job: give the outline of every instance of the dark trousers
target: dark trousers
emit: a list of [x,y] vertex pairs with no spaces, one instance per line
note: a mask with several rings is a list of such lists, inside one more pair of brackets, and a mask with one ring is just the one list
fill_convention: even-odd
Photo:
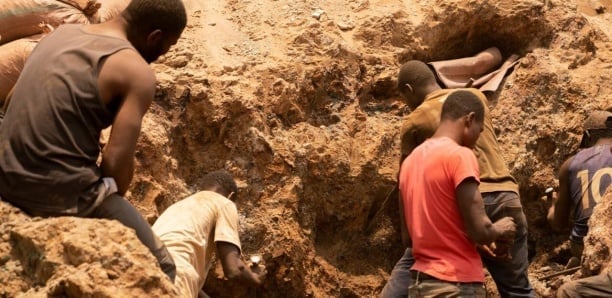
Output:
[[535,293],[528,279],[527,271],[529,263],[528,259],[527,236],[527,222],[522,207],[519,196],[513,192],[492,192],[492,193],[482,193],[486,213],[492,222],[494,222],[506,216],[513,217],[517,225],[517,229],[514,242],[510,250],[512,258],[510,261],[500,261],[486,258],[482,258],[484,264],[495,282],[501,297],[534,297]]
[[162,271],[174,282],[176,274],[176,267],[173,260],[166,247],[152,230],[149,224],[137,210],[125,199],[116,193],[109,196],[102,201],[100,205],[91,212],[88,217],[92,218],[109,219],[113,219],[118,221],[124,225],[135,230],[137,236],[142,243],[149,248],[152,253],[157,259]]
[[[517,226],[517,231],[514,243],[510,250],[513,259],[509,261],[499,261],[491,259],[483,258],[483,262],[486,266],[496,284],[500,297],[534,297],[535,293],[528,279],[527,270],[528,266],[527,233],[527,222],[523,212],[519,197],[515,192],[491,192],[493,193],[482,193],[486,213],[493,223],[505,216],[513,217]],[[382,298],[389,298],[408,297],[408,286],[411,280],[410,269],[414,262],[412,255],[412,250],[408,248],[392,270],[391,275],[381,294]]]

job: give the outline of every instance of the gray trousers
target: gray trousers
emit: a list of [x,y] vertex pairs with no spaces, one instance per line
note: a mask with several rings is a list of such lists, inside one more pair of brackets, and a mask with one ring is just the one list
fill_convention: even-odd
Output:
[[602,274],[572,281],[564,284],[558,289],[557,294],[558,298],[590,297],[612,297],[612,270],[606,274]]
[[130,204],[126,199],[116,193],[114,193],[104,199],[87,217],[91,218],[110,219],[116,220],[128,227],[134,229],[139,239],[144,245],[148,247],[152,254],[156,257],[163,272],[174,282],[176,274],[176,267],[172,258],[165,246],[153,231],[148,223],[138,211],[135,207]]

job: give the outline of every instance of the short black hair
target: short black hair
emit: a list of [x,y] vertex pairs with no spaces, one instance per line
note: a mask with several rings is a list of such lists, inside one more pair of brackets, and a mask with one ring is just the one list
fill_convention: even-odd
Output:
[[228,171],[224,170],[217,170],[207,174],[202,178],[201,183],[202,188],[206,190],[210,190],[217,189],[228,194],[233,193],[231,192],[237,193],[238,189],[234,179],[232,175]]
[[418,60],[412,60],[403,64],[400,68],[398,76],[398,89],[401,91],[405,89],[405,85],[409,84],[414,87],[426,85],[432,83],[436,83],[436,79],[433,73],[429,67],[423,62]]
[[484,121],[484,103],[478,98],[476,94],[466,90],[459,90],[451,93],[447,98],[442,106],[441,117],[442,120],[456,120],[472,112],[475,112],[475,120],[480,121]]
[[128,22],[132,26],[139,32],[144,33],[149,33],[158,29],[163,32],[167,32],[173,34],[178,34],[182,32],[186,25],[187,21],[186,11],[182,0],[132,0],[127,7],[121,14]]

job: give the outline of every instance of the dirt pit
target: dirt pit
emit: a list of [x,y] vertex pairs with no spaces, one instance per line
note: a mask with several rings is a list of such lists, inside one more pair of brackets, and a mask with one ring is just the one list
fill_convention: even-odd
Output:
[[[491,96],[491,111],[504,157],[521,186],[521,198],[529,223],[530,278],[539,296],[550,297],[567,276],[538,281],[566,264],[569,255],[563,244],[567,236],[554,234],[545,221],[545,211],[539,199],[547,187],[555,186],[558,168],[579,146],[583,119],[590,111],[612,105],[611,1],[567,1],[367,0],[302,1],[280,0],[245,1],[227,0],[205,3],[189,0],[189,25],[176,46],[155,65],[159,86],[154,106],[146,116],[136,158],[139,165],[128,197],[151,222],[172,203],[198,190],[201,175],[223,167],[238,177],[240,189],[238,203],[244,254],[262,253],[269,273],[264,287],[250,290],[224,279],[219,263],[209,275],[205,288],[212,297],[373,297],[380,292],[401,252],[396,205],[383,203],[395,182],[399,157],[399,129],[403,117],[409,113],[397,92],[395,78],[401,63],[413,59],[431,61],[465,57],[496,45],[505,58],[514,53],[523,57],[496,93]],[[21,277],[18,287],[0,290],[0,295],[11,297],[34,285],[44,292],[45,280],[32,281],[22,264],[1,272]],[[10,252],[8,235],[1,255],[5,265],[18,258]],[[495,294],[494,283],[487,282],[488,291]]]

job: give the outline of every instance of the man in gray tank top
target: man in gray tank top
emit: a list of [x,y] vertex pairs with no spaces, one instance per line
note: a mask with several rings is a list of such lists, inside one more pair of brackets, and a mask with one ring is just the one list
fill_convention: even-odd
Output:
[[[62,25],[42,40],[30,55],[14,88],[0,130],[0,197],[34,216],[73,216],[114,219],[135,230],[140,240],[149,248],[159,261],[162,269],[170,278],[174,280],[175,266],[165,247],[153,233],[148,223],[124,197],[133,176],[135,150],[142,120],[154,97],[156,85],[155,75],[149,64],[168,51],[178,40],[186,24],[186,12],[181,0],[133,0],[119,16],[105,23],[86,25]],[[101,131],[111,125],[112,129],[109,139],[102,152],[99,143]],[[99,167],[97,161],[101,153],[102,158]]]
[[[573,259],[580,260],[583,249],[583,239],[588,233],[588,221],[596,204],[600,201],[612,183],[612,113],[607,111],[595,111],[585,120],[585,129],[581,146],[582,150],[565,161],[559,171],[559,186],[558,197],[554,199],[553,203],[548,212],[548,220],[553,228],[558,231],[565,231],[571,220],[570,215],[574,213],[573,224],[569,238]],[[607,275],[600,275],[579,280],[564,284],[558,291],[558,297],[573,297],[584,296],[597,297],[612,296],[612,272]]]

